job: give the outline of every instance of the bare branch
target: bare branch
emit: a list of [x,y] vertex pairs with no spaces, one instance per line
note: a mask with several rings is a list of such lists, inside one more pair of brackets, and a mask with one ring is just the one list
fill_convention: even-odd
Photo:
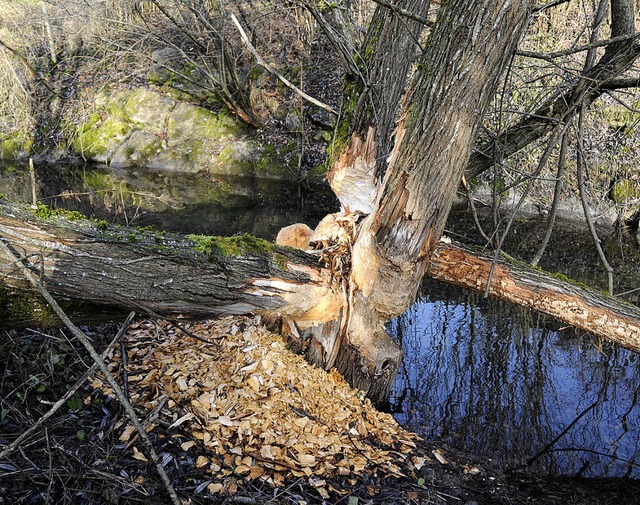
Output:
[[279,73],[274,68],[264,61],[250,41],[235,15],[232,12],[231,18],[239,33],[244,44],[254,57],[258,65],[262,66],[268,72],[278,79],[284,84],[304,99],[326,111],[338,117],[338,112],[329,106],[305,93]]
[[403,8],[399,7],[384,0],[372,0],[376,3],[384,7],[388,8],[397,14],[401,15],[430,27],[435,23],[419,15],[413,13]]
[[[47,420],[57,412],[75,393],[84,383],[98,368],[98,364],[95,362],[58,401],[28,429],[24,432],[3,450],[0,453],[0,460],[2,460],[17,448],[32,433],[36,430]],[[131,312],[114,338],[103,352],[101,357],[104,359],[109,352],[114,348],[117,343],[123,336],[136,312]]]
[[623,35],[609,39],[595,42],[554,52],[544,53],[518,50],[515,55],[531,58],[540,59],[547,61],[550,61],[557,58],[595,49],[595,48],[608,46],[612,44],[636,39],[640,37],[640,32],[636,32],[631,34]]
[[548,2],[548,3],[538,7],[535,7],[533,10],[534,13],[542,12],[549,9],[565,3],[567,3],[571,0],[553,0],[555,1]]

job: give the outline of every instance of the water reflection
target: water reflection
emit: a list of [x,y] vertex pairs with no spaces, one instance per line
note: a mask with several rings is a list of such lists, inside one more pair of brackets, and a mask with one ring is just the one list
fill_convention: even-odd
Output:
[[505,469],[528,464],[528,470],[552,474],[594,476],[625,476],[640,477],[640,427],[639,423],[640,361],[637,354],[614,346],[598,349],[598,342],[574,336],[572,331],[563,331],[525,310],[458,291],[431,281],[425,289],[426,295],[405,314],[391,323],[391,330],[402,342],[406,355],[392,395],[401,411],[395,415],[403,425],[430,440],[435,440],[481,458],[489,458]]
[[[102,166],[44,166],[35,167],[37,199],[53,208],[60,207],[81,212],[85,215],[123,225],[140,226],[151,225],[159,229],[187,233],[219,235],[231,235],[242,231],[272,240],[279,229],[295,222],[305,222],[313,226],[325,215],[338,209],[337,201],[326,187],[254,178],[230,178],[205,173],[191,174],[179,174],[140,169],[115,169]],[[27,166],[0,165],[0,192],[13,201],[31,202],[31,178]]]
[[[575,338],[570,331],[559,331],[557,326],[524,310],[488,300],[440,284],[430,283],[425,289],[426,296],[389,326],[402,342],[406,356],[394,389],[395,402],[401,404],[398,421],[427,438],[463,450],[468,454],[495,460],[503,469],[525,464],[531,459],[531,470],[570,475],[640,477],[639,424],[640,361],[637,354],[610,346],[598,351],[598,342]],[[139,169],[113,170],[102,167],[36,167],[36,197],[54,208],[61,207],[80,211],[86,215],[122,224],[154,227],[186,233],[227,234],[246,232],[272,239],[281,227],[303,221],[312,226],[327,213],[337,210],[336,200],[323,188],[301,186],[282,182],[251,179],[227,179],[206,174],[168,174]],[[12,200],[31,202],[31,179],[27,168],[0,164],[0,192]]]

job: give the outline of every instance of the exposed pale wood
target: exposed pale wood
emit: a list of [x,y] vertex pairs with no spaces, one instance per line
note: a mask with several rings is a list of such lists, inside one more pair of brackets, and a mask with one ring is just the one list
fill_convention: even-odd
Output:
[[358,132],[353,132],[350,144],[342,154],[327,175],[327,179],[333,191],[340,201],[342,208],[349,212],[361,212],[367,215],[372,211],[378,187],[376,180],[376,159],[377,155],[376,144],[376,127],[369,127],[366,137],[363,141]]
[[[495,266],[488,292],[493,297],[536,310],[606,339],[633,351],[640,352],[640,309],[598,292],[565,282],[545,272],[537,270],[522,264],[499,261]],[[437,246],[430,265],[426,273],[429,277],[478,292],[484,292],[492,263],[492,258],[471,251],[462,247],[441,242]]]
[[[299,319],[299,325],[307,327],[338,315],[332,299],[342,300],[342,294],[334,293],[329,273],[318,266],[318,258],[293,249],[276,247],[262,254],[250,253],[229,256],[196,253],[192,242],[180,236],[145,236],[132,230],[114,228],[100,233],[90,222],[72,223],[60,218],[56,224],[36,219],[26,210],[0,203],[0,234],[17,256],[28,258],[32,269],[37,272],[44,286],[54,295],[98,304],[115,305],[140,311],[149,310],[159,314],[180,314],[199,317],[266,311],[277,312],[281,310]],[[0,253],[0,275],[4,284],[12,288],[30,289],[16,265]]]
[[[454,0],[440,6],[437,20],[429,36],[412,82],[403,100],[403,108],[395,132],[395,142],[386,173],[370,214],[363,222],[352,252],[351,275],[349,279],[349,321],[340,339],[345,355],[337,358],[337,368],[353,384],[357,379],[351,375],[355,370],[359,380],[372,397],[389,390],[392,384],[384,384],[384,380],[394,380],[391,371],[399,362],[401,354],[394,351],[394,343],[382,329],[386,321],[404,312],[414,300],[430,256],[442,232],[482,117],[496,91],[500,78],[527,24],[533,0],[499,1],[477,0]],[[354,349],[365,360],[353,363]],[[394,79],[403,80],[405,75],[393,75]]]

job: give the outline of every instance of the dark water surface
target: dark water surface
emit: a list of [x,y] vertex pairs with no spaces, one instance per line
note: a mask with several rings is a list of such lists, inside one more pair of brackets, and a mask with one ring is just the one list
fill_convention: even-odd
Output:
[[[434,282],[425,283],[424,295],[408,312],[390,323],[389,328],[403,344],[405,358],[392,395],[398,421],[431,441],[452,447],[480,460],[489,459],[503,468],[514,468],[533,460],[527,468],[535,472],[567,475],[640,477],[640,356],[575,333],[572,329],[560,330],[559,324],[517,307],[489,300]],[[51,206],[78,210],[88,216],[135,226],[153,225],[157,228],[187,233],[231,235],[242,231],[272,240],[280,228],[298,221],[314,226],[326,213],[338,210],[336,202],[326,188],[252,179],[229,179],[208,175],[170,174],[138,169],[113,170],[102,167],[66,168],[36,167],[37,199]],[[31,202],[31,178],[26,167],[0,166],[0,193],[13,200]]]
[[587,335],[579,335],[572,329],[562,329],[558,323],[521,308],[461,291],[434,281],[425,283],[422,297],[403,315],[390,323],[390,329],[402,343],[405,356],[392,396],[398,422],[427,439],[459,450],[480,460],[489,459],[503,469],[518,468],[546,474],[640,478],[640,355],[612,345],[604,345]]
[[[161,230],[185,233],[215,235],[230,235],[246,232],[265,239],[274,239],[280,228],[296,222],[305,222],[313,226],[328,212],[336,212],[339,206],[331,191],[323,185],[312,185],[253,178],[233,178],[207,174],[180,174],[139,169],[114,169],[102,166],[69,167],[63,166],[35,166],[37,200],[53,208],[76,210],[91,218],[104,219],[111,223],[143,227],[149,225]],[[31,202],[32,196],[30,172],[27,167],[0,163],[0,192],[13,201]]]

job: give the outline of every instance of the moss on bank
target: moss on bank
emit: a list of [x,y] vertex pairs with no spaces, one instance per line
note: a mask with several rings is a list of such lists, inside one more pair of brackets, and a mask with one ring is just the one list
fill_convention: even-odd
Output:
[[[0,287],[0,321],[27,321],[31,324],[43,327],[53,327],[61,325],[61,321],[42,297],[38,294],[18,290],[9,288]],[[70,308],[71,302],[63,302],[61,304],[65,311]]]
[[33,140],[26,132],[15,132],[10,134],[0,137],[0,159],[9,159],[14,160],[26,158],[33,149]]

